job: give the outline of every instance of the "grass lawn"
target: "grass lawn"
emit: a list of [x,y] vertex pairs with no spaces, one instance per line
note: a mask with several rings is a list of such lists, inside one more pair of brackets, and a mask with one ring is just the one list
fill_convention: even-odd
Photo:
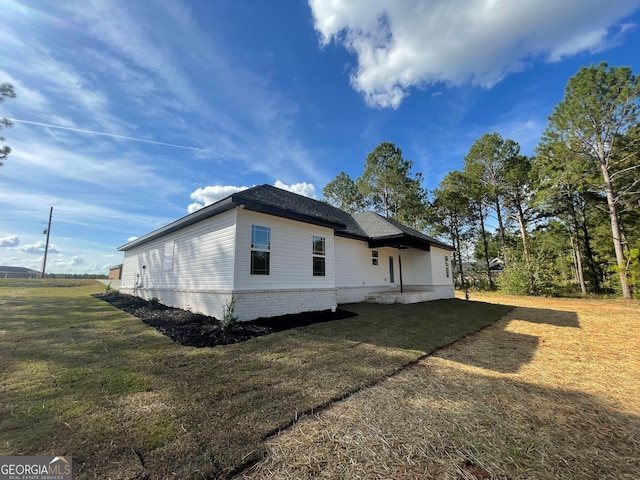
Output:
[[451,300],[404,306],[359,304],[344,307],[359,313],[357,317],[290,330],[229,346],[201,349],[178,346],[146,324],[89,295],[105,290],[103,285],[91,282],[60,280],[0,280],[0,455],[73,455],[74,478],[149,479],[217,478],[259,458],[265,453],[265,439],[301,416],[384,379],[440,347],[494,322],[510,309],[502,305]]
[[516,306],[506,316],[482,331],[426,357],[392,377],[336,403],[319,414],[308,416],[268,441],[268,453],[264,460],[238,476],[243,479],[277,478],[302,480],[311,478],[480,479],[593,480],[640,479],[640,301],[530,298],[473,293],[470,305],[484,306],[486,302]]

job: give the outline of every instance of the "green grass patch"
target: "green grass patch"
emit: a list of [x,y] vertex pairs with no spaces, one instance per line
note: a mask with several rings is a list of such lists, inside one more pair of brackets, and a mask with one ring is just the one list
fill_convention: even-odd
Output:
[[281,332],[234,345],[200,349],[179,346],[139,320],[91,296],[104,290],[104,286],[96,282],[55,283],[37,280],[0,280],[0,455],[73,455],[75,478],[149,476],[153,478],[184,478],[221,476],[263,453],[265,437],[296,420],[299,416],[385,378],[428,353],[497,320],[509,307],[457,300],[445,300],[413,305],[385,305],[359,304],[344,306],[360,316]]

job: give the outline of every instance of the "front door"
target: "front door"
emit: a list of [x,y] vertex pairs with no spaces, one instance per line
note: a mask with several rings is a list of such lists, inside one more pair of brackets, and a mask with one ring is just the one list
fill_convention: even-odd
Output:
[[394,261],[393,256],[389,256],[389,273],[390,283],[395,283],[394,274]]

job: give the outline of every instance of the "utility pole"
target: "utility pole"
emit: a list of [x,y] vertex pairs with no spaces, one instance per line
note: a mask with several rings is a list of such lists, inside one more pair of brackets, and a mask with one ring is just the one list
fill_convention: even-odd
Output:
[[45,279],[45,275],[47,256],[50,236],[51,226],[52,219],[53,207],[50,208],[50,213],[49,217],[48,226],[44,233],[46,233],[47,237],[46,238],[46,243],[45,247],[44,258],[42,267],[41,278]]

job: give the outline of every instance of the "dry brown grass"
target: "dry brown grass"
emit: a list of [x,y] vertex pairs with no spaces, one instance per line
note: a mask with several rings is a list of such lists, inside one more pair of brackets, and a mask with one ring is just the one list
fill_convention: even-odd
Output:
[[284,479],[326,478],[337,479],[387,478],[392,479],[640,479],[640,303],[613,300],[519,298],[495,295],[476,295],[471,299],[518,306],[501,320],[472,337],[464,339],[375,386],[361,391],[316,416],[308,417],[268,442],[269,456],[239,477],[245,479],[279,478]]

